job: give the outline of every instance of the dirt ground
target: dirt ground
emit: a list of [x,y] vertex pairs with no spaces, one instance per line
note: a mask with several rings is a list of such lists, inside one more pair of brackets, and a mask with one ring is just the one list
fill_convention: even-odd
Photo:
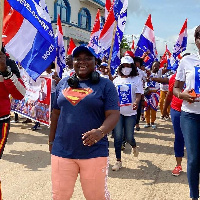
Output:
[[[141,122],[141,130],[135,132],[135,136],[140,153],[137,159],[131,153],[131,148],[128,144],[122,154],[122,161],[123,167],[118,172],[113,172],[111,169],[115,162],[115,158],[113,138],[109,135],[110,147],[110,163],[109,170],[108,187],[111,194],[112,200],[189,200],[189,191],[186,173],[186,155],[183,159],[182,167],[184,172],[178,177],[172,176],[171,172],[175,166],[175,161],[173,145],[174,137],[171,121],[161,122],[158,118],[156,121],[158,127],[155,131],[150,128],[143,129],[144,122]],[[21,124],[24,119],[20,118],[20,123],[10,124],[11,128],[8,141],[2,158],[0,161],[0,176],[2,183],[3,200],[51,200],[51,189],[50,156],[47,143],[48,139],[49,128],[42,125],[42,130],[36,131],[29,130],[34,124]],[[72,200],[85,200],[78,178],[76,184]]]

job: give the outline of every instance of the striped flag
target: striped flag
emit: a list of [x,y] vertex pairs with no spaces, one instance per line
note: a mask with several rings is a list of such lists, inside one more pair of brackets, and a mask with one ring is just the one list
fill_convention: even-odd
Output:
[[59,77],[62,78],[62,74],[63,72],[66,67],[66,59],[65,54],[66,56],[65,50],[63,36],[63,34],[61,22],[60,15],[58,15],[57,22],[57,27],[56,38],[56,42],[57,60],[56,71]]
[[69,44],[67,52],[67,55],[71,55],[73,51],[73,50],[76,46],[72,38],[70,38]]
[[151,19],[151,15],[149,15],[139,40],[137,44],[136,50],[135,52],[135,56],[140,57],[142,57],[145,52],[148,52],[148,56],[146,58],[145,63],[147,67],[150,67],[154,60],[157,60],[157,53],[155,39],[154,31]]
[[135,50],[134,40],[132,40],[131,52],[132,50],[133,54]]
[[116,30],[114,43],[112,55],[111,64],[111,71],[113,75],[116,69],[120,64],[121,63],[120,54],[120,47],[124,32],[127,18],[127,12],[128,4],[128,0],[114,0],[114,12],[115,18],[117,22],[117,28]]
[[3,39],[4,44],[6,49],[16,60],[20,62],[22,66],[27,72],[32,79],[36,80],[42,73],[55,59],[56,55],[55,40],[50,17],[44,0],[21,1],[11,0],[5,0],[4,11],[3,31],[3,35],[7,35]]
[[106,0],[105,5],[105,21],[107,19],[111,6],[111,0]]
[[101,31],[99,38],[99,42],[101,47],[100,51],[99,56],[101,59],[104,57],[107,59],[109,58],[110,50],[112,42],[114,28],[115,26],[115,18],[113,10],[113,3],[112,5],[108,15],[107,19],[104,25],[102,30]]
[[168,62],[168,60],[171,56],[171,53],[168,49],[167,45],[166,44],[166,49],[162,57],[161,56],[160,64],[160,68],[164,66],[164,64]]
[[100,13],[99,9],[98,9],[95,20],[92,32],[91,33],[90,40],[88,46],[92,48],[97,55],[98,55],[98,54],[100,50],[99,38],[101,30],[100,29]]
[[174,44],[173,52],[173,56],[175,60],[177,56],[181,53],[186,50],[187,44],[187,19],[186,19],[179,34],[179,36],[175,45]]

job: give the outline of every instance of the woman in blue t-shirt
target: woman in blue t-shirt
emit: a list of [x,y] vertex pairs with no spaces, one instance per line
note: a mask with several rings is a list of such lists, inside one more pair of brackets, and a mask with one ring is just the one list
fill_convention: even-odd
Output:
[[52,191],[54,200],[66,200],[70,199],[73,193],[74,187],[78,175],[80,172],[80,179],[84,195],[87,200],[111,199],[107,187],[106,179],[108,170],[108,140],[106,135],[114,128],[119,118],[118,96],[115,88],[112,82],[105,78],[100,77],[98,73],[95,70],[96,61],[94,52],[89,47],[79,46],[73,52],[73,65],[76,73],[73,76],[62,79],[59,83],[56,89],[56,95],[52,113],[49,140],[49,148],[51,153],[52,177]]

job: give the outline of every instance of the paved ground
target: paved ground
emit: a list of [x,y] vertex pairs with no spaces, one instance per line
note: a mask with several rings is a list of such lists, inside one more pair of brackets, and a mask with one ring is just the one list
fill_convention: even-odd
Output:
[[[130,146],[128,144],[122,155],[123,167],[120,171],[114,173],[111,169],[115,162],[113,140],[109,135],[110,147],[110,166],[108,184],[109,189],[113,200],[189,200],[189,191],[186,174],[186,158],[183,159],[183,173],[178,177],[171,176],[171,171],[175,165],[175,161],[173,147],[173,143],[174,137],[171,122],[162,122],[157,119],[158,130],[147,129],[141,128],[141,130],[135,134],[140,153],[138,158],[133,157]],[[28,129],[28,128],[32,127],[32,124],[25,125],[21,123],[12,124],[8,142],[6,146],[2,160],[0,160],[0,175],[2,183],[3,196],[3,200],[51,200],[50,157],[47,144],[49,128],[42,126],[42,130],[35,132]],[[77,181],[72,200],[84,200],[79,180]],[[142,128],[144,123],[140,123]]]

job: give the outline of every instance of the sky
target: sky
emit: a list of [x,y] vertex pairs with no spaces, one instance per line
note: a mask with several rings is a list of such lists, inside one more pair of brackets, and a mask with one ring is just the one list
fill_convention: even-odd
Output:
[[194,31],[197,26],[200,25],[200,0],[128,0],[128,14],[126,26],[124,35],[130,35],[130,41],[131,43],[132,34],[136,45],[139,37],[142,32],[145,23],[149,14],[151,14],[152,22],[156,39],[156,47],[159,55],[162,55],[164,53],[166,44],[167,43],[168,48],[171,52],[173,50],[173,46],[178,38],[179,33],[183,25],[186,18],[188,19],[188,31],[187,29],[188,37],[188,41],[187,50],[183,53],[190,52],[192,53],[198,51],[194,43]]

